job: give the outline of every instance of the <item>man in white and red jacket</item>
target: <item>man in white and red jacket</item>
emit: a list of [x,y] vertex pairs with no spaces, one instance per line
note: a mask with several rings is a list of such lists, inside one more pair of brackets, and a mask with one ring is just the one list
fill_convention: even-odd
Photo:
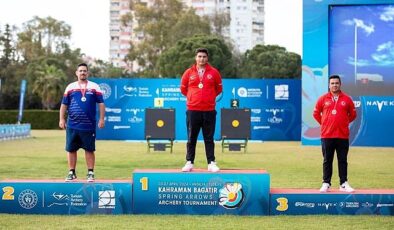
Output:
[[200,129],[202,129],[208,166],[208,171],[217,172],[220,170],[215,161],[214,146],[214,137],[216,121],[216,112],[215,108],[216,104],[216,96],[222,92],[222,81],[221,76],[218,70],[208,64],[208,50],[204,48],[198,48],[195,53],[195,59],[196,63],[185,71],[182,76],[181,83],[181,93],[187,97],[187,116],[186,121],[188,137],[187,147],[186,162],[185,166],[182,169],[183,172],[189,172],[193,170],[194,166],[195,153],[197,140]]
[[329,92],[320,97],[317,102],[314,110],[313,115],[316,120],[321,126],[321,135],[322,151],[324,159],[323,164],[323,183],[320,192],[327,192],[331,186],[332,166],[335,151],[337,152],[339,179],[340,177],[340,184],[339,191],[353,192],[354,190],[347,181],[347,169],[348,167],[347,158],[349,147],[349,125],[357,116],[354,104],[351,98],[343,92],[341,90],[341,78],[337,75],[333,75],[329,77]]

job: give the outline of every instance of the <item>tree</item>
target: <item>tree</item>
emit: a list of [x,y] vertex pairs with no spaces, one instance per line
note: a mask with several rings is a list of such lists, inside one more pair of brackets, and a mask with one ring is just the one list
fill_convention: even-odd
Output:
[[2,48],[0,48],[0,50],[2,54],[0,57],[0,68],[2,69],[7,67],[11,62],[15,60],[15,48],[14,48],[12,43],[13,41],[12,32],[9,24],[6,24],[5,27],[4,35],[2,35],[0,36],[0,40]]
[[18,34],[18,49],[21,53],[21,54],[27,62],[39,56],[45,55],[49,55],[55,53],[59,53],[63,52],[65,47],[64,44],[67,44],[71,36],[71,27],[63,21],[59,21],[51,17],[42,18],[35,16],[33,19],[24,24],[24,28],[22,32]]
[[298,54],[286,51],[285,47],[281,47],[276,45],[256,45],[252,50],[248,50],[243,56],[241,62],[241,66],[239,70],[239,76],[245,78],[294,78],[301,79],[301,58]]
[[44,65],[40,71],[38,77],[33,84],[33,92],[38,94],[41,98],[43,107],[48,110],[53,109],[59,104],[64,88],[66,78],[63,71],[52,65]]
[[141,34],[145,37],[141,41],[132,43],[129,52],[128,59],[131,61],[136,61],[143,71],[139,75],[146,77],[153,77],[158,75],[157,66],[157,62],[160,55],[166,50],[173,46],[178,40],[198,34],[210,34],[210,30],[209,23],[200,18],[192,9],[184,9],[181,1],[175,0],[154,0],[152,6],[148,6],[144,3],[139,2],[131,4],[131,8],[135,15],[133,18],[138,22],[138,27],[134,29],[135,34]]
[[183,72],[195,62],[195,50],[202,47],[207,48],[209,52],[209,63],[219,70],[222,76],[226,78],[231,78],[235,77],[235,68],[231,52],[223,39],[216,36],[208,35],[197,35],[190,38],[186,38],[176,43],[176,45],[163,53],[158,62],[158,69],[160,76],[176,78],[181,76]]

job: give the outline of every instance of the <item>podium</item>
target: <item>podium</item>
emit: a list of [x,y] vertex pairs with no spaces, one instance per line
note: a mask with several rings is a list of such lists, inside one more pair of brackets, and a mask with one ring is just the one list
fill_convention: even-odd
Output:
[[251,125],[250,121],[251,113],[250,109],[246,108],[241,109],[237,108],[233,108],[229,109],[221,108],[221,130],[222,150],[223,153],[226,148],[230,151],[239,151],[243,148],[245,153],[247,150],[247,144],[250,137],[250,131]]
[[146,108],[145,111],[145,139],[147,140],[148,150],[149,153],[151,148],[155,151],[164,151],[169,148],[171,154],[173,151],[173,142],[175,138],[175,109],[150,108]]

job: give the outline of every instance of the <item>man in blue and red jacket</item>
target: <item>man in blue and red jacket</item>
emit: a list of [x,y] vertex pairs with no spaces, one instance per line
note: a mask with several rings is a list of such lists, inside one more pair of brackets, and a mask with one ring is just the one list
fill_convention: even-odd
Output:
[[320,97],[317,102],[314,110],[313,115],[316,120],[321,126],[321,135],[322,151],[324,159],[323,164],[323,183],[320,192],[327,192],[331,186],[332,166],[335,150],[337,153],[338,165],[338,169],[340,180],[340,191],[353,192],[354,190],[347,181],[347,169],[348,167],[347,158],[349,147],[349,125],[357,116],[354,104],[351,98],[343,92],[341,90],[341,78],[337,75],[333,75],[329,77],[329,92]]
[[214,136],[216,121],[216,112],[215,108],[216,104],[216,96],[222,92],[222,80],[219,71],[213,67],[208,62],[208,50],[204,48],[198,48],[195,53],[195,64],[184,72],[181,81],[181,93],[187,97],[187,117],[186,121],[188,136],[186,160],[187,161],[185,165],[182,169],[183,172],[191,172],[194,166],[195,153],[197,140],[200,129],[202,129],[208,166],[208,171],[217,172],[220,170],[215,161],[214,146]]

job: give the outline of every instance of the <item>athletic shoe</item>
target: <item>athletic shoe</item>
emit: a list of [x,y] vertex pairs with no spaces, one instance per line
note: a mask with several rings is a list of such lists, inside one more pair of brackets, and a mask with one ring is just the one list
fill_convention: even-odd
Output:
[[89,171],[87,175],[87,182],[94,182],[95,180],[94,176],[94,172],[90,171]]
[[182,172],[188,172],[192,171],[192,170],[194,167],[193,163],[191,161],[187,161],[185,165],[182,169]]
[[219,172],[220,170],[218,166],[217,167],[216,162],[212,161],[209,165],[208,163],[208,171],[213,172]]
[[323,183],[319,191],[322,192],[328,192],[329,188],[330,188],[330,184],[328,183]]
[[69,182],[73,181],[77,179],[77,177],[74,173],[70,171],[66,178],[65,177],[65,182]]
[[347,181],[342,184],[340,186],[339,190],[344,192],[348,192],[350,193],[355,191],[349,184]]

